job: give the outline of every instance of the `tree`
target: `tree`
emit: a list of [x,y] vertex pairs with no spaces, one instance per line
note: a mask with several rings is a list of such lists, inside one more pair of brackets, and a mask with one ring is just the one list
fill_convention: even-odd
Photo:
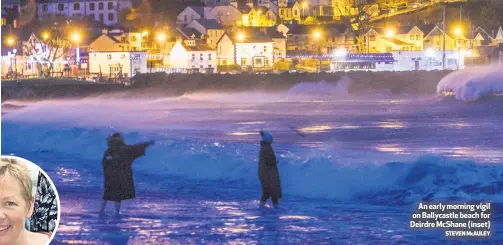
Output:
[[503,24],[503,15],[501,14],[503,11],[503,1],[499,0],[473,0],[468,2],[465,8],[474,26],[479,26],[489,31],[497,28]]
[[332,5],[334,9],[334,14],[340,16],[348,21],[351,25],[355,33],[355,38],[356,36],[359,51],[362,52],[364,49],[364,39],[365,35],[373,26],[373,18],[379,15],[379,10],[375,0],[333,0]]
[[55,63],[64,60],[70,48],[69,34],[67,34],[68,23],[61,25],[54,23],[50,29],[44,30],[40,37],[32,33],[28,41],[24,42],[23,49],[24,54],[33,58],[37,62],[37,66],[42,70],[45,76],[50,76],[53,71]]

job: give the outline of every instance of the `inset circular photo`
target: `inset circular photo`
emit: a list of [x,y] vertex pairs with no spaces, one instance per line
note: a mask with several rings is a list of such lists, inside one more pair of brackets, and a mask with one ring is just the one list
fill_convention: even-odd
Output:
[[52,181],[42,169],[34,163],[22,158],[11,156],[1,156],[0,167],[0,245],[45,245],[49,244],[55,235],[60,221],[60,200],[56,189]]

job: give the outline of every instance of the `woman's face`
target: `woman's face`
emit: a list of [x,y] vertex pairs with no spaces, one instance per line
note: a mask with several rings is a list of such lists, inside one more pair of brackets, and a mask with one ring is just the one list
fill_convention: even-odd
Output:
[[14,244],[18,240],[21,233],[25,228],[25,219],[31,216],[33,209],[33,202],[28,202],[23,198],[22,191],[22,187],[20,182],[18,179],[7,174],[1,177],[0,178],[0,245],[5,245]]

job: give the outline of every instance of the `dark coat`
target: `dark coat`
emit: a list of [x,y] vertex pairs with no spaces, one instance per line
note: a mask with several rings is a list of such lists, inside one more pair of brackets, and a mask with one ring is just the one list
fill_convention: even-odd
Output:
[[148,144],[145,143],[132,145],[126,145],[121,139],[117,140],[113,139],[111,143],[109,139],[109,148],[105,151],[102,163],[104,174],[104,189],[103,199],[117,202],[122,200],[133,199],[136,197],[135,192],[135,188],[133,180],[132,165],[134,160],[143,155]]
[[280,180],[279,172],[278,171],[276,157],[271,145],[265,141],[261,141],[261,146],[259,156],[259,164],[258,173],[262,188],[263,195],[270,197],[277,198],[282,198],[282,194]]

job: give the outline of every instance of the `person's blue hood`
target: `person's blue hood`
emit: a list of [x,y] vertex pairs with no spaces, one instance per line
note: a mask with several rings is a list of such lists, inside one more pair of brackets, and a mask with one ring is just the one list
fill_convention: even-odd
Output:
[[263,141],[268,143],[271,144],[273,143],[273,138],[272,134],[268,132],[260,131],[260,136],[261,134],[262,138]]

